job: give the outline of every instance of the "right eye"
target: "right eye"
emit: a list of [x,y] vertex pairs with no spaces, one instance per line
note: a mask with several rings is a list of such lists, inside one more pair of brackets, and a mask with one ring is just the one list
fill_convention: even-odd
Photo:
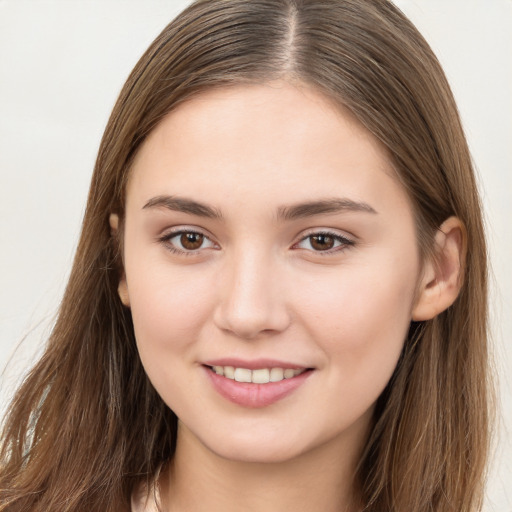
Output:
[[202,233],[191,230],[181,230],[170,233],[164,236],[160,239],[171,251],[184,254],[192,254],[204,249],[211,248],[215,248],[216,246],[211,240]]

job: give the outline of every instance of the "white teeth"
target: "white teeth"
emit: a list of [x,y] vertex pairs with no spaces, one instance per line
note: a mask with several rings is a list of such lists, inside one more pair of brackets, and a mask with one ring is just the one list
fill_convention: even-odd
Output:
[[243,368],[236,368],[229,366],[213,366],[212,369],[216,374],[238,382],[264,384],[271,382],[278,382],[283,380],[292,378],[302,373],[307,369],[303,368],[298,369],[266,368],[252,370]]
[[269,369],[258,369],[252,371],[252,382],[261,384],[268,383],[270,379],[270,373]]
[[242,368],[236,368],[234,372],[234,380],[238,382],[252,382],[251,374],[251,370],[246,369]]
[[284,370],[281,368],[272,368],[270,371],[270,380],[271,382],[275,382],[283,380],[284,376]]

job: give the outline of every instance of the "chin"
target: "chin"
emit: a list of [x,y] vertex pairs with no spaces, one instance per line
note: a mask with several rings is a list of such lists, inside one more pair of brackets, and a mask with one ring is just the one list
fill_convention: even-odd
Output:
[[293,428],[281,429],[283,428],[269,429],[259,428],[261,429],[247,429],[243,434],[242,429],[228,434],[224,430],[217,435],[210,431],[203,438],[199,437],[200,441],[209,451],[226,460],[249,463],[267,463],[271,464],[282,463],[296,459],[324,444],[328,440],[321,439],[317,436],[313,435],[309,438],[303,430],[298,431]]
[[206,446],[218,456],[224,459],[236,462],[263,464],[275,464],[290,461],[300,456],[304,452],[296,447],[289,447],[272,443],[264,443],[256,444],[253,439],[252,443],[231,443],[220,446]]

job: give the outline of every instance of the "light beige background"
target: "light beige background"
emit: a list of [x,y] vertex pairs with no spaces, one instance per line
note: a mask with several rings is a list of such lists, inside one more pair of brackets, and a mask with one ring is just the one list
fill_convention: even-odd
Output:
[[[102,131],[120,88],[139,56],[170,19],[189,2],[184,0],[0,0],[0,369],[6,368],[1,380],[0,409],[5,409],[8,396],[39,351],[52,323],[68,274],[84,208],[89,181]],[[491,257],[494,270],[492,317],[495,350],[500,382],[500,421],[498,442],[489,484],[486,511],[512,512],[512,270],[512,0],[396,0],[397,5],[414,21],[430,43],[443,64],[456,96],[479,175],[486,211]],[[15,355],[11,357],[19,343],[24,338]]]

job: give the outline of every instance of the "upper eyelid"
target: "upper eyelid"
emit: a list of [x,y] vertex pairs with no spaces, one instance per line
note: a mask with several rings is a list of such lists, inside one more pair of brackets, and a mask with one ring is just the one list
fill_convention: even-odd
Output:
[[183,226],[176,226],[162,230],[161,234],[157,236],[158,240],[171,238],[174,236],[184,233],[195,233],[200,234],[204,236],[213,242],[214,238],[212,234],[208,231],[202,228],[194,226]]
[[296,243],[314,235],[326,235],[341,239],[347,240],[353,243],[356,241],[356,237],[349,233],[327,228],[312,228],[312,229],[304,231],[296,237]]

